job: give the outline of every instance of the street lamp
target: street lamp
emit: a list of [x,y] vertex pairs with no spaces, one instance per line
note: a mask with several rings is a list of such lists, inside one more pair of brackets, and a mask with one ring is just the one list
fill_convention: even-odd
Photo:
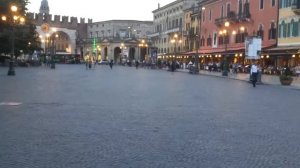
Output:
[[51,37],[51,67],[49,68],[54,69],[55,69],[55,64],[54,57],[56,53],[56,39],[59,37],[57,33],[56,35],[56,30],[57,29],[53,28],[53,32],[55,32]]
[[179,44],[179,46],[182,42],[182,40],[178,38],[178,34],[174,34],[173,39],[171,39],[171,43],[174,44],[174,55],[176,56],[171,57],[172,62],[171,67],[171,71],[174,72],[175,70],[175,64],[173,58],[177,56],[177,44]]
[[49,40],[50,42],[49,37],[50,37],[49,33],[46,33],[45,37],[45,39],[43,35],[41,35],[39,36],[41,40],[42,43],[44,43],[44,51],[45,57],[44,58],[44,62],[46,62],[48,52],[49,48]]
[[[44,43],[44,46],[45,60],[48,55],[51,57],[50,66],[51,69],[55,69],[55,65],[54,58],[53,60],[56,50],[56,42],[55,40],[60,36],[56,33],[57,31],[57,29],[55,28],[50,29],[48,26],[45,32],[44,30],[44,36],[43,35],[39,35],[39,39],[40,38],[42,43]],[[47,60],[47,66],[49,65]]]
[[[222,76],[228,76],[228,67],[229,69],[228,61],[227,46],[229,41],[228,30],[225,28],[228,28],[230,25],[231,24],[227,21],[224,23],[225,29],[219,31],[219,35],[222,36],[223,42],[223,43],[225,46],[224,50],[225,54],[223,61],[222,72]],[[233,30],[232,34],[236,34],[235,30],[234,32]]]
[[199,73],[199,55],[198,51],[200,48],[200,43],[199,43],[200,41],[202,21],[202,13],[205,9],[205,7],[201,7],[200,10],[198,20],[199,30],[199,32],[196,36],[196,53],[195,68],[195,72],[198,73]]
[[[121,51],[121,56],[120,61],[122,64],[122,58],[123,60],[124,58],[127,62],[127,58],[125,59],[124,54],[124,49],[126,49],[126,47],[124,43],[121,43],[120,47]],[[125,63],[126,63],[126,62],[125,61]]]
[[3,22],[7,22],[10,23],[11,27],[11,55],[9,65],[8,76],[15,76],[14,63],[15,45],[15,27],[19,24],[21,25],[25,23],[25,18],[22,16],[18,15],[18,7],[14,5],[13,4],[10,8],[11,12],[12,15],[8,15],[8,16],[3,15],[2,14],[1,19]]
[[[227,46],[230,40],[229,37],[230,33],[229,29],[230,23],[227,21],[224,23],[225,29],[219,31],[219,35],[223,37],[223,44],[225,45],[224,48],[225,55],[223,61],[223,67],[222,76],[228,76],[229,63],[228,62],[228,53],[227,55],[228,46]],[[245,26],[244,28],[243,26],[239,28],[240,32],[244,32],[245,30]],[[236,35],[237,33],[237,31],[233,30],[231,32],[232,35]]]

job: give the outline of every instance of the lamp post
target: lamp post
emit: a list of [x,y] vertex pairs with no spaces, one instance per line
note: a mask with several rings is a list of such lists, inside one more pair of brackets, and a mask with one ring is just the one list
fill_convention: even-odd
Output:
[[[223,61],[222,72],[222,76],[228,76],[228,67],[229,69],[228,60],[227,47],[229,40],[228,32],[227,28],[229,28],[230,24],[227,20],[224,25],[225,27],[225,29],[219,31],[219,35],[223,37],[223,44],[225,45],[224,49],[225,55]],[[236,34],[235,30],[234,32],[233,30],[232,34]]]
[[49,68],[54,69],[55,69],[55,64],[54,57],[56,53],[56,45],[55,41],[56,43],[56,38],[60,37],[58,35],[57,33],[56,35],[56,30],[54,27],[53,30],[55,32],[51,37],[51,67]]
[[10,8],[11,15],[6,15],[8,16],[3,15],[1,16],[1,20],[10,24],[11,26],[11,55],[9,65],[8,76],[15,76],[14,62],[15,46],[15,27],[19,24],[21,25],[25,23],[25,18],[22,16],[18,15],[18,7],[14,5],[13,4]]
[[[229,29],[230,23],[227,21],[224,23],[225,29],[219,31],[219,35],[223,37],[223,44],[225,45],[224,48],[225,55],[223,61],[223,67],[222,76],[228,76],[229,63],[228,62],[228,54],[227,52],[228,48],[228,44],[230,40],[229,37],[230,33],[233,35],[235,35],[238,33],[234,30],[233,30],[230,32]],[[243,26],[239,28],[241,32],[244,32],[245,30],[245,28]]]
[[45,39],[43,35],[41,35],[39,36],[41,40],[42,43],[44,43],[44,51],[45,57],[44,58],[44,62],[48,62],[46,61],[49,48],[49,40],[50,42],[49,37],[50,37],[49,33],[46,33],[45,37]]
[[124,49],[126,49],[126,47],[124,43],[121,43],[120,47],[121,51],[121,59],[123,59],[126,61],[122,64],[126,65],[125,64],[127,60],[127,58],[125,60],[124,54]]
[[[179,46],[182,42],[182,40],[178,38],[178,34],[175,33],[173,37],[173,39],[171,39],[171,43],[174,44],[174,54],[175,56],[174,57],[178,56],[177,55],[177,44],[179,44]],[[172,55],[171,57],[172,62],[171,67],[171,71],[174,72],[175,70],[175,65]]]
[[199,73],[199,55],[198,51],[200,48],[200,43],[199,43],[200,41],[202,21],[201,22],[202,18],[202,13],[205,9],[205,7],[201,7],[200,10],[198,20],[199,30],[199,34],[196,34],[196,51],[195,66],[195,72],[198,73]]

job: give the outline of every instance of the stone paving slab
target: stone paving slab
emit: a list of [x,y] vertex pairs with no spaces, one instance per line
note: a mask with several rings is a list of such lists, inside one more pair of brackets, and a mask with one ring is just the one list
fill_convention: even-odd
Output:
[[[234,74],[229,73],[229,76],[227,77],[223,77],[220,72],[213,72],[205,71],[201,70],[200,72],[199,70],[199,74],[213,76],[221,77],[226,78],[235,79],[245,81],[249,81],[249,74],[242,73]],[[263,74],[262,77],[262,83],[265,84],[281,86],[278,76],[271,75],[267,75]],[[283,86],[283,87],[295,89],[300,89],[300,77],[293,77],[293,84],[292,82],[291,86]],[[190,71],[186,69],[177,69],[178,72],[184,72],[188,73]]]
[[237,80],[226,80],[203,75],[194,76],[183,73],[172,73],[160,70],[138,69],[127,67],[113,67],[112,71],[108,66],[97,66],[95,70],[85,70],[85,65],[57,65],[55,70],[44,68],[17,68],[15,77],[7,77],[7,68],[0,68],[0,102],[18,102],[23,104],[16,106],[0,106],[0,168],[176,168],[300,168],[300,132],[299,128],[300,118],[299,107],[300,91],[270,85],[260,85],[254,88],[248,83]]

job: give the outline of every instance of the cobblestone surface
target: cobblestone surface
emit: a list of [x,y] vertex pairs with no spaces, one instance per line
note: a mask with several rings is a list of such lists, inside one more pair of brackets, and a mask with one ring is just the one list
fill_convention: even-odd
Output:
[[0,106],[0,168],[7,168],[300,168],[300,132],[299,128],[300,118],[300,91],[268,85],[260,85],[255,88],[245,82],[220,78],[182,73],[173,73],[164,71],[139,69],[124,67],[114,67],[112,71],[106,66],[98,67],[94,70],[85,70],[85,65],[58,65],[55,70],[44,68],[17,68],[15,77],[6,76],[7,68],[0,68],[0,102],[21,102],[19,106]]

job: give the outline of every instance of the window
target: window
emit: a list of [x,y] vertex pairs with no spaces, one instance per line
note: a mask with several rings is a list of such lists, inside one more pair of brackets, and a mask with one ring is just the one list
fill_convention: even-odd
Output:
[[242,0],[238,0],[240,1],[237,3],[239,3],[238,8],[238,15],[242,15],[243,9],[243,4]]
[[231,10],[230,2],[229,4],[228,2],[227,6],[226,10],[227,8],[226,14],[227,12],[227,16],[228,16]]
[[205,46],[205,39],[203,35],[200,41],[200,46]]
[[298,28],[298,22],[295,22],[294,19],[292,19],[291,24],[292,34],[291,32],[292,37],[297,37],[298,35],[298,31],[299,33]]
[[[276,29],[275,24],[273,21],[270,26],[269,33],[269,40],[272,39],[276,39]],[[279,28],[279,33],[281,29],[280,30],[280,25]]]
[[209,36],[207,40],[207,46],[211,46],[212,44],[212,39],[210,35]]
[[243,13],[244,11],[244,16],[247,16],[245,17],[250,18],[251,14],[250,13],[250,4],[248,0],[246,0],[245,4],[244,5],[244,9]]
[[276,4],[276,0],[271,0],[271,5],[273,8]]
[[220,15],[222,19],[224,16],[224,6],[222,4],[221,9],[221,15]]
[[260,5],[259,9],[264,9],[264,0],[260,0]]
[[202,15],[203,23],[205,20],[205,11],[203,11]]
[[291,23],[287,23],[286,26],[286,34],[287,32],[286,37],[291,37]]
[[278,38],[281,38],[282,36],[282,26],[283,25],[279,24],[278,29]]
[[235,43],[239,43],[243,42],[243,38],[244,34],[243,36],[244,33],[239,30],[238,31],[235,37]]
[[261,23],[257,32],[257,35],[261,37],[262,41],[264,38],[264,33],[263,26]]
[[209,15],[209,19],[211,22],[212,18],[212,12],[210,8]]
[[286,25],[284,21],[282,21],[281,26],[281,34],[282,32],[281,37],[285,38],[287,36]]
[[291,5],[291,0],[285,0],[284,7],[290,7]]
[[220,35],[218,39],[218,43],[219,45],[223,45],[224,40],[223,36]]
[[217,32],[214,32],[213,35],[213,47],[217,47]]

